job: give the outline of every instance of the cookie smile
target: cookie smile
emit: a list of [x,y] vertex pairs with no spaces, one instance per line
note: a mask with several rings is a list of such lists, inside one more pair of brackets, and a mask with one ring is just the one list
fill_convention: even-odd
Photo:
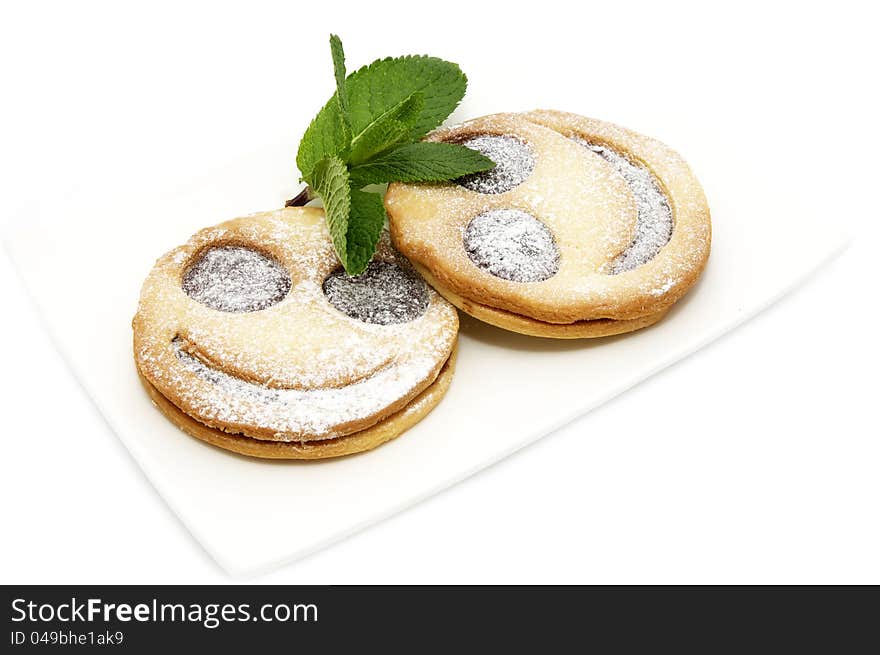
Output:
[[243,379],[207,364],[186,350],[182,338],[172,340],[173,351],[182,368],[210,385],[212,392],[191,400],[190,409],[209,425],[242,426],[257,424],[280,441],[295,441],[307,437],[315,440],[334,438],[347,433],[348,427],[359,421],[374,419],[389,409],[388,398],[408,399],[420,391],[418,382],[436,377],[437,363],[431,359],[415,359],[402,366],[388,365],[344,386],[311,389],[273,388]]
[[653,259],[670,240],[673,230],[673,215],[667,196],[656,176],[644,165],[635,161],[610,146],[591,142],[579,136],[573,136],[573,140],[598,155],[611,164],[627,184],[635,200],[638,215],[633,242],[607,266],[608,274],[614,275],[634,269]]
[[139,377],[146,391],[155,405],[184,432],[206,443],[243,455],[265,459],[296,460],[318,460],[343,456],[370,450],[398,436],[426,416],[442,398],[448,389],[454,372],[456,360],[455,347],[433,383],[399,411],[365,429],[345,436],[311,441],[295,441],[261,440],[211,427],[192,418],[172,403],[140,373]]

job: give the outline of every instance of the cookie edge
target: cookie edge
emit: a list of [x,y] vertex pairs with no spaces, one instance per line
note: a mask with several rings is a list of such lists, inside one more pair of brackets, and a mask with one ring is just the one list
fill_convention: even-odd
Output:
[[421,265],[414,264],[419,272],[432,287],[449,302],[468,315],[490,325],[513,332],[529,336],[563,339],[599,338],[624,334],[648,327],[660,321],[666,314],[669,308],[638,318],[625,320],[607,319],[597,319],[578,321],[568,324],[558,324],[550,323],[485,305],[461,296],[443,286]]

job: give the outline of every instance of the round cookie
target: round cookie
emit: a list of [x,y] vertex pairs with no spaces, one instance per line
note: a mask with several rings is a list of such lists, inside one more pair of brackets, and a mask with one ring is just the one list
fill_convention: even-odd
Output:
[[439,292],[465,312],[499,327],[527,334],[560,338],[594,337],[627,332],[655,323],[694,284],[708,259],[711,237],[709,210],[702,189],[681,157],[659,142],[610,124],[562,112],[538,111],[525,114],[497,114],[436,131],[428,138],[471,146],[496,161],[496,169],[447,184],[391,184],[385,198],[394,245],[409,258]]
[[341,271],[320,208],[287,208],[236,219],[202,231],[158,260],[144,284],[134,321],[134,351],[137,368],[155,403],[185,431],[233,451],[267,457],[310,458],[334,456],[371,448],[397,435],[421,418],[443,396],[451,375],[458,325],[456,310],[426,284],[383,235],[376,256],[362,275],[352,278]]

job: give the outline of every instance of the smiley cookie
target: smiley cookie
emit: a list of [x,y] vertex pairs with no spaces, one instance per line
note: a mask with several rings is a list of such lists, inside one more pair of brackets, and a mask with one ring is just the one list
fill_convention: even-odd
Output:
[[135,362],[144,386],[158,408],[187,433],[222,448],[257,457],[312,460],[369,450],[395,437],[423,418],[441,399],[451,382],[459,322],[454,308],[428,286],[384,237],[369,268],[356,278],[344,274],[335,255],[321,209],[288,208],[232,220],[196,233],[188,242],[160,258],[143,285],[138,310],[133,322]]
[[477,150],[497,163],[494,169],[445,184],[391,184],[385,198],[393,242],[440,294],[465,312],[488,323],[520,333],[557,338],[599,337],[632,331],[658,322],[697,280],[707,262],[711,239],[710,214],[702,188],[682,158],[660,142],[608,123],[562,112],[538,111],[522,114],[496,114],[433,132],[430,140],[458,143]]

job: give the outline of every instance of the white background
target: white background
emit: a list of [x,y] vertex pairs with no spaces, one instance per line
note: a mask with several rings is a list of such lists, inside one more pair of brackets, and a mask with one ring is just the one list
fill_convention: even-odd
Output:
[[[88,193],[129,190],[133,204],[151,189],[192,179],[219,163],[280,139],[290,143],[291,160],[304,125],[333,90],[326,36],[331,30],[342,35],[352,68],[379,56],[425,52],[459,62],[471,78],[468,98],[458,116],[552,104],[558,107],[619,122],[666,140],[688,158],[701,134],[727,130],[767,183],[831,223],[848,225],[855,238],[851,249],[789,297],[727,337],[537,444],[406,513],[258,581],[294,583],[423,582],[880,582],[880,448],[877,423],[877,148],[877,21],[863,5],[837,2],[828,7],[738,3],[725,10],[697,4],[541,3],[530,5],[473,3],[364,6],[241,3],[240,7],[151,3],[140,8],[116,3],[23,4],[0,15],[0,149],[3,219],[20,207],[62,196],[72,186]],[[0,461],[0,582],[198,583],[228,581],[165,507],[57,356],[7,259],[1,258],[3,451]],[[692,116],[692,131],[667,134],[663,116]],[[149,225],[131,225],[134,238]]]

